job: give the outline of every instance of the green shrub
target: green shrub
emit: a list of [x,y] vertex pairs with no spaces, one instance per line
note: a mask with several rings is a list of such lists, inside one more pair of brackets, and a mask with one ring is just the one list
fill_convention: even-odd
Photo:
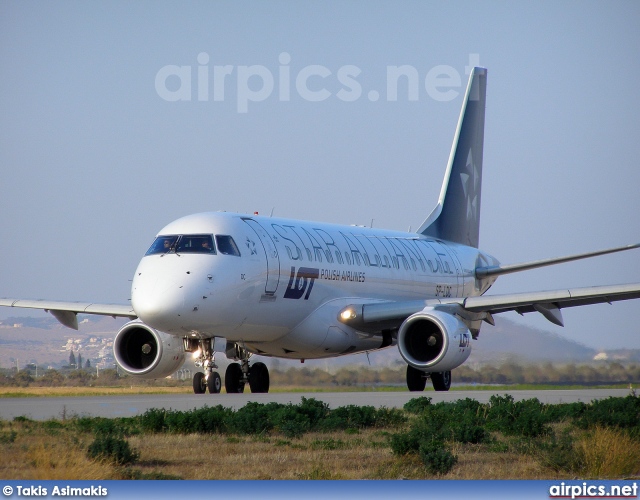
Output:
[[572,403],[569,403],[546,405],[544,413],[548,422],[559,422],[565,420],[573,420],[578,418],[587,410],[587,405],[582,402],[576,402]]
[[188,411],[179,411],[156,409],[152,409],[148,410],[138,418],[138,422],[139,426],[143,432],[152,432],[156,433],[166,431],[178,434],[223,432],[226,428],[226,419],[233,414],[233,410],[227,409],[219,405],[215,407],[205,407]]
[[195,409],[190,412],[190,417],[189,426],[191,430],[182,430],[183,433],[195,432],[200,433],[217,433],[225,431],[225,421],[232,412],[233,411],[219,405],[215,407],[204,407],[199,409]]
[[401,455],[418,452],[421,444],[443,439],[439,430],[429,424],[424,419],[414,423],[408,431],[392,434],[389,439],[390,446],[394,454]]
[[311,426],[311,422],[308,413],[302,412],[300,407],[289,404],[274,411],[271,416],[273,425],[275,428],[289,438],[296,438],[301,436],[310,430]]
[[328,431],[354,429],[360,429],[374,426],[376,422],[376,409],[372,406],[367,406],[361,407],[353,405],[348,405],[331,410],[327,416],[318,424],[319,430]]
[[255,434],[267,432],[272,429],[274,425],[270,418],[270,413],[283,405],[273,403],[266,405],[254,402],[249,402],[243,407],[228,415],[225,421],[228,430],[235,433],[242,434]]
[[98,434],[112,434],[116,435],[127,436],[139,433],[138,422],[137,418],[115,418],[113,419],[101,417],[81,417],[73,419],[73,425],[81,432],[90,432]]
[[165,414],[166,416],[167,411],[163,409],[151,408],[139,417],[139,422],[143,432],[159,433],[166,429]]
[[444,475],[451,471],[459,459],[455,456],[439,441],[430,441],[428,442],[423,442],[419,448],[419,455],[424,465],[430,473],[435,474]]
[[590,429],[598,426],[605,427],[613,427],[631,430],[633,434],[640,435],[640,397],[630,395],[623,398],[617,398],[611,397],[606,399],[593,401],[585,410],[576,423],[577,426],[584,429]]
[[139,454],[134,450],[131,449],[128,442],[122,438],[111,435],[98,435],[95,439],[89,446],[87,451],[89,458],[96,460],[102,460],[111,462],[117,465],[124,465],[133,463],[139,458]]
[[477,444],[485,442],[489,439],[489,435],[483,427],[467,422],[460,422],[452,424],[451,428],[453,432],[452,440],[462,443],[468,443]]
[[396,408],[389,408],[381,407],[376,410],[375,419],[375,426],[380,428],[393,427],[397,427],[407,422],[407,418],[404,414],[403,411]]
[[511,395],[502,396],[492,395],[490,399],[489,407],[486,413],[486,428],[489,430],[496,430],[502,432],[507,435],[520,435],[528,437],[534,437],[546,435],[550,432],[550,428],[546,425],[548,420],[544,414],[545,406],[537,398],[515,402]]
[[310,425],[312,428],[317,426],[319,422],[326,418],[330,411],[327,403],[311,398],[307,398],[303,396],[300,405],[297,406],[299,412],[307,416],[309,420]]
[[428,397],[420,396],[422,397],[417,397],[410,400],[403,406],[404,410],[410,413],[416,414],[423,413],[424,409],[431,405],[432,398]]

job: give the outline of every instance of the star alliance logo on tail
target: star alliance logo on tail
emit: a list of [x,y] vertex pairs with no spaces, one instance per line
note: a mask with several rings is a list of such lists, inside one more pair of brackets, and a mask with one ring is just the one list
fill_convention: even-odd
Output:
[[480,180],[478,169],[473,160],[472,150],[470,148],[468,155],[466,165],[466,170],[460,174],[463,189],[466,200],[467,212],[467,221],[477,221],[478,205],[478,196]]

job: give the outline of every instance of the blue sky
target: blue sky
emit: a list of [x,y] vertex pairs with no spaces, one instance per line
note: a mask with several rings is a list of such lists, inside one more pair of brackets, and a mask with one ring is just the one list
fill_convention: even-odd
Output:
[[[0,296],[125,303],[129,297],[131,275],[159,228],[188,213],[215,210],[270,213],[283,217],[366,225],[401,230],[418,227],[436,202],[466,82],[465,67],[475,61],[489,69],[480,246],[506,264],[640,242],[640,168],[639,30],[640,6],[637,2],[285,2],[58,2],[52,3],[4,1],[0,5],[0,171],[3,175],[0,202]],[[489,293],[501,293],[640,281],[638,250],[501,278]],[[564,310],[566,328],[560,329],[535,316],[521,320],[595,347],[640,347],[639,301]],[[387,94],[387,68],[406,65],[419,75],[416,100],[411,100],[401,80],[396,101]],[[186,67],[192,86],[184,88],[176,75],[160,82],[168,92],[190,91],[191,100],[168,101],[157,76],[169,66]],[[440,69],[448,73],[453,99],[424,87]],[[216,101],[213,86],[215,68],[232,68]],[[208,75],[208,96],[200,91],[199,69]],[[274,78],[271,92],[264,75]],[[0,318],[16,312],[1,310]]]

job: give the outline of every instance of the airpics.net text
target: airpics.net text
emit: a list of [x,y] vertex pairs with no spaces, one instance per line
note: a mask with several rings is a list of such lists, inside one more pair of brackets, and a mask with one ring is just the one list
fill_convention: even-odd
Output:
[[[200,52],[197,56],[197,65],[165,65],[155,74],[155,90],[160,98],[169,102],[189,102],[195,100],[201,102],[222,102],[235,93],[236,109],[238,113],[248,113],[250,103],[259,103],[270,99],[287,103],[297,96],[307,102],[322,102],[332,98],[342,102],[353,102],[362,98],[365,93],[361,80],[364,75],[362,68],[355,65],[343,65],[333,71],[325,65],[313,64],[298,68],[293,64],[291,55],[286,52],[279,53],[277,70],[273,71],[264,65],[212,65],[208,52]],[[402,99],[415,102],[425,95],[430,99],[441,102],[451,101],[459,95],[464,79],[455,67],[448,65],[437,65],[424,72],[412,65],[386,65],[384,92],[370,88],[366,93],[366,97],[371,103],[382,99],[392,103]],[[468,57],[468,63],[464,68],[464,73],[469,76],[472,68],[479,65],[479,54],[471,53]]]

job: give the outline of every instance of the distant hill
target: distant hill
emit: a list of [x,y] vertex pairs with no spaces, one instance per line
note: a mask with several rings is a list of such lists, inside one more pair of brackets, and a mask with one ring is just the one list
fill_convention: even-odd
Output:
[[[68,363],[70,350],[82,354],[83,359],[91,359],[92,366],[101,361],[113,363],[111,341],[125,320],[89,315],[79,317],[79,332],[61,326],[54,317],[20,317],[8,318],[0,321],[0,368],[16,367],[16,359],[21,367],[30,362],[58,367]],[[473,365],[492,364],[497,365],[505,362],[530,363],[550,362],[563,363],[569,362],[584,363],[592,361],[596,355],[604,356],[600,352],[551,332],[537,329],[498,316],[495,327],[483,325],[479,340],[472,342],[473,351],[467,363]],[[359,354],[324,360],[306,360],[303,366],[320,367],[327,369],[352,365],[395,366],[405,365],[396,347],[364,354]],[[604,355],[608,360],[616,360],[640,362],[640,350],[607,351]],[[266,359],[267,364],[273,367],[301,366],[300,361]],[[217,358],[222,372],[226,364],[226,357],[221,353]]]

